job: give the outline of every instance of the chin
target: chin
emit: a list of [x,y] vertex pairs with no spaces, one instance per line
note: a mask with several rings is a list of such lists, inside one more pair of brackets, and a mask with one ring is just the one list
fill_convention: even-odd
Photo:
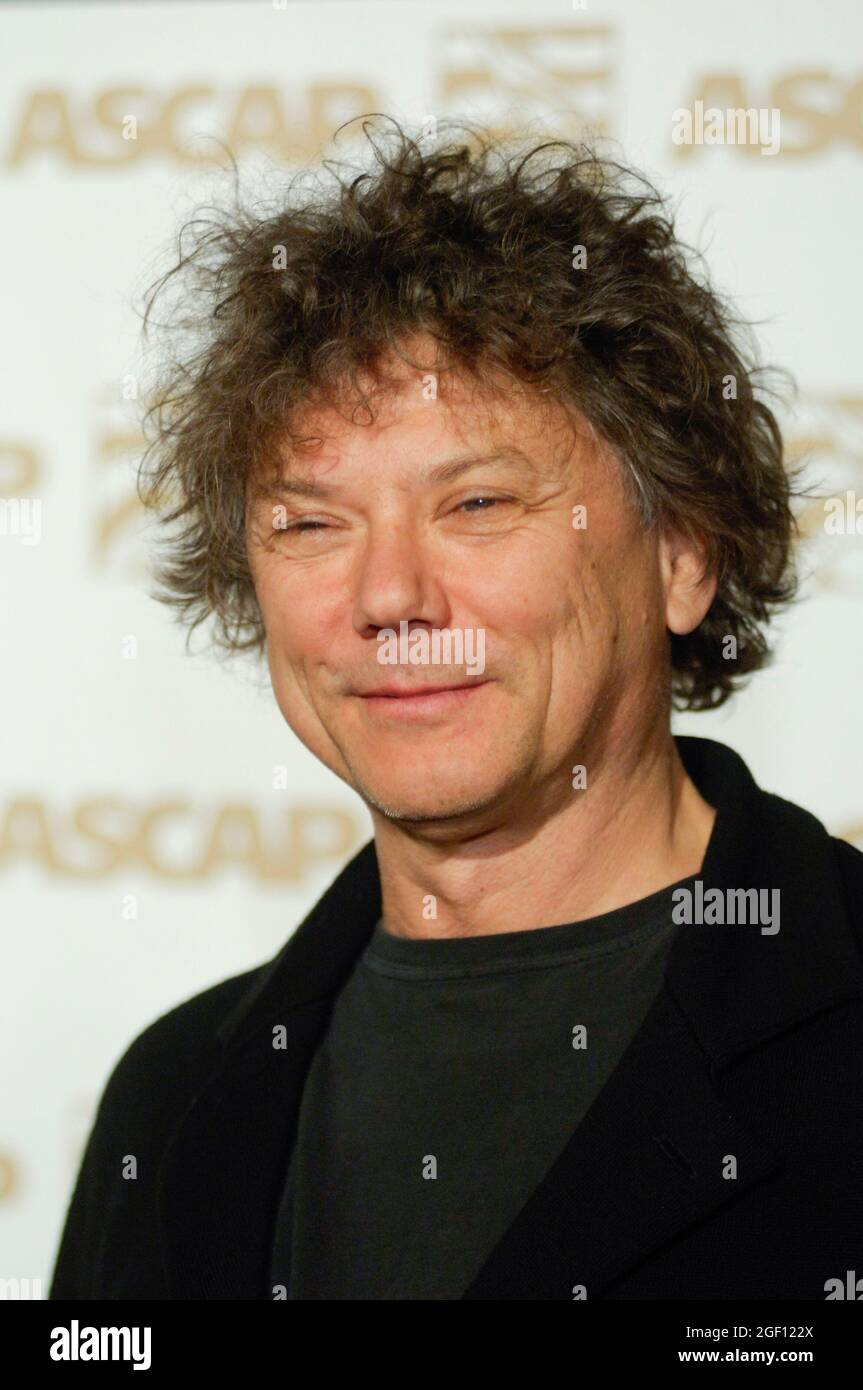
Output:
[[471,790],[462,785],[456,790],[428,787],[420,796],[415,785],[408,789],[372,786],[355,780],[355,789],[367,804],[389,819],[406,823],[423,823],[444,822],[474,814],[494,804],[499,794],[487,788]]

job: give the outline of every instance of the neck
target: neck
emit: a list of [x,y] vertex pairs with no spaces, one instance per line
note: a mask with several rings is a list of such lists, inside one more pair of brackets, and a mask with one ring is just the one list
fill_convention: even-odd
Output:
[[374,812],[377,857],[381,876],[383,921],[388,932],[401,937],[443,938],[519,931],[587,919],[630,904],[700,870],[717,813],[703,799],[686,772],[669,730],[626,757],[608,755],[592,777],[589,790],[578,792],[537,819],[535,812],[443,845]]

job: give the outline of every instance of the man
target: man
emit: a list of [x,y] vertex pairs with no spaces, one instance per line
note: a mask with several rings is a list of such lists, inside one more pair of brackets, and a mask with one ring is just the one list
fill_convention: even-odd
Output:
[[276,701],[292,731],[369,806],[375,832],[271,963],[210,988],[146,1028],[118,1063],[105,1090],[70,1207],[51,1292],[52,1298],[379,1299],[821,1299],[859,1263],[863,1233],[860,1018],[863,857],[804,810],[759,788],[738,754],[713,740],[671,736],[671,707],[715,708],[769,655],[762,627],[793,592],[791,488],[778,427],[720,301],[687,265],[659,200],[622,169],[564,143],[510,159],[490,141],[422,147],[397,130],[371,171],[261,216],[225,215],[177,266],[184,305],[200,306],[204,342],[161,383],[148,501],[175,524],[160,595],[197,623],[212,614],[225,646],[266,651]]

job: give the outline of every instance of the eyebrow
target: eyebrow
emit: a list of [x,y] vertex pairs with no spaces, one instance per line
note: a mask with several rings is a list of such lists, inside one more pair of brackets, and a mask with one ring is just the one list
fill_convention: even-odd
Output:
[[[501,464],[515,471],[526,472],[534,470],[531,461],[517,446],[510,446],[488,453],[475,453],[456,456],[420,470],[419,481],[423,483],[443,483],[452,482],[475,467]],[[319,481],[308,475],[298,474],[294,476],[281,475],[261,483],[255,489],[255,496],[291,496],[307,498],[322,498],[331,496],[339,490],[338,486]]]

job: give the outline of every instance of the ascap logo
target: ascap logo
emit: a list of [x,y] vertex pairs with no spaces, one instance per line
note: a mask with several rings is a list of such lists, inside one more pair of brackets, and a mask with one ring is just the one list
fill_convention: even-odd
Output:
[[37,488],[41,480],[43,471],[38,453],[32,445],[19,441],[0,441],[0,496],[7,498],[33,493]]
[[[835,143],[848,142],[853,150],[863,151],[863,77],[850,81],[824,70],[801,71],[783,74],[765,88],[748,83],[741,74],[709,74],[699,80],[690,100],[680,104],[694,110],[700,104],[704,110],[728,108],[777,110],[781,115],[782,137],[780,159],[806,157],[820,153]],[[690,158],[697,153],[704,155],[711,143],[693,141],[676,144],[673,152],[680,158]],[[731,142],[736,156],[761,159],[761,146],[758,141]]]
[[118,395],[118,388],[107,387],[103,393],[93,460],[97,471],[96,487],[92,490],[94,512],[91,537],[93,559],[112,580],[143,583],[147,574],[147,556],[142,533],[148,516],[136,490],[136,468],[145,447],[143,433],[138,425],[130,421],[128,413]]
[[7,1201],[17,1192],[21,1184],[19,1164],[11,1153],[0,1151],[0,1201]]
[[[308,84],[289,97],[276,86],[256,85],[229,92],[207,83],[160,91],[140,82],[106,88],[81,97],[66,88],[39,88],[22,96],[4,158],[7,167],[18,168],[42,157],[74,167],[122,168],[153,157],[188,166],[220,159],[224,153],[208,135],[222,141],[240,158],[246,151],[265,151],[286,163],[310,161],[329,144],[334,130],[348,119],[386,106],[381,91],[359,78]],[[553,27],[447,29],[434,41],[440,106],[461,112],[467,103],[499,133],[519,126],[522,108],[533,119],[546,114],[575,133],[587,123],[600,135],[608,133],[612,64],[610,57],[612,30],[605,25],[570,25]]]
[[480,28],[471,26],[445,29],[437,40],[438,83],[443,107],[461,113],[467,106],[499,134],[518,130],[524,116],[550,118],[557,128],[576,134],[587,124],[600,135],[608,134],[613,71],[612,48],[613,29],[605,25],[571,25],[554,27]]
[[[304,162],[318,155],[341,123],[385,105],[378,89],[359,79],[308,84],[289,99],[277,86],[248,86],[232,92],[205,83],[162,92],[136,82],[80,96],[62,88],[37,89],[23,95],[5,152],[6,167],[19,167],[42,157],[77,167],[121,168],[151,157],[191,166],[220,159],[223,153],[213,135],[239,156],[250,150],[262,150],[285,162]],[[462,111],[468,105],[498,134],[520,129],[526,117],[551,119],[564,133],[575,134],[586,125],[601,136],[611,128],[612,81],[617,66],[612,57],[613,29],[604,25],[573,25],[543,28],[447,28],[435,41],[439,97],[443,109]],[[822,69],[787,72],[758,92],[740,73],[708,74],[698,81],[686,108],[779,109],[782,121],[784,158],[811,156],[842,140],[863,150],[863,77],[852,81]],[[749,157],[761,154],[759,142],[734,142],[735,152]],[[706,146],[696,142],[675,145],[677,157],[689,157]]]
[[[94,513],[91,536],[94,560],[108,570],[110,578],[140,583],[147,577],[145,545],[133,543],[142,535],[147,516],[135,487],[135,463],[140,459],[145,443],[141,429],[120,418],[115,423],[109,419],[100,425],[93,453],[98,471],[98,485],[92,492]],[[0,535],[22,536],[27,544],[38,501],[40,516],[47,472],[44,458],[32,443],[16,440],[0,440]],[[105,393],[107,400],[116,401],[116,391]]]
[[334,128],[360,113],[381,109],[380,93],[360,80],[308,84],[290,103],[276,86],[251,86],[232,92],[202,84],[163,92],[136,82],[79,97],[66,89],[38,89],[23,95],[4,160],[8,168],[20,167],[42,156],[70,166],[107,168],[127,166],[149,158],[162,158],[181,164],[199,164],[223,157],[224,151],[204,136],[216,135],[238,156],[248,149],[265,150],[285,162],[312,159],[331,139]]
[[119,870],[146,869],[156,877],[173,881],[197,881],[209,878],[223,868],[239,869],[264,882],[297,882],[322,864],[341,863],[362,841],[359,819],[341,806],[301,805],[265,815],[253,805],[242,803],[226,804],[209,809],[178,798],[142,807],[112,795],[81,801],[64,814],[36,797],[11,800],[0,818],[0,870],[22,863],[35,864],[48,875],[90,880],[108,877]]

